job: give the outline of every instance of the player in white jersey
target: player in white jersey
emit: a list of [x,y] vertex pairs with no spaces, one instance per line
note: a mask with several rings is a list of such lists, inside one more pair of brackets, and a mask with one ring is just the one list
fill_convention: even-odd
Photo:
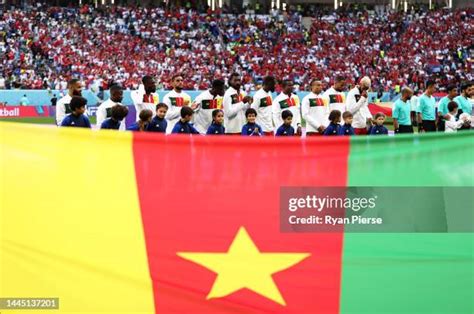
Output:
[[272,105],[273,119],[274,124],[275,128],[280,127],[283,123],[282,119],[281,114],[283,110],[289,110],[293,115],[292,127],[297,130],[297,134],[301,135],[301,123],[300,104],[299,97],[293,93],[294,89],[294,84],[292,80],[283,80],[282,85],[282,91],[274,100]]
[[[344,76],[337,76],[332,87],[325,91],[323,97],[328,101],[329,105],[329,112],[334,110],[338,110],[342,113],[346,111],[345,98],[344,89],[345,91],[346,83]],[[341,118],[341,125],[343,122]]]
[[179,74],[175,74],[171,79],[172,90],[164,96],[163,101],[168,107],[168,110],[166,114],[167,126],[166,134],[170,134],[174,126],[180,119],[180,112],[182,107],[191,105],[191,97],[187,93],[183,92],[183,76]]
[[[56,123],[59,127],[63,119],[68,115],[72,113],[70,106],[71,101],[73,96],[82,96],[82,91],[83,85],[79,79],[72,79],[67,82],[68,93],[63,97],[57,101],[56,108]],[[87,111],[83,114],[87,115]]]
[[367,135],[368,131],[367,127],[368,123],[370,125],[373,117],[369,110],[368,105],[368,91],[371,86],[371,81],[369,77],[363,77],[360,81],[359,85],[350,90],[347,96],[346,103],[347,110],[351,112],[353,116],[352,126],[356,135]]
[[139,89],[131,92],[131,97],[136,110],[136,119],[138,122],[140,112],[144,109],[148,109],[152,111],[154,116],[156,113],[156,106],[159,102],[159,97],[156,91],[156,84],[155,79],[151,76],[144,76],[142,79],[142,85],[140,85]]
[[213,80],[211,89],[203,92],[193,101],[192,107],[195,112],[194,122],[194,126],[200,134],[206,134],[207,131],[212,122],[212,112],[216,109],[222,109],[222,96],[224,95],[225,87],[225,83],[221,80]]
[[229,78],[229,87],[224,95],[223,102],[224,115],[225,121],[224,126],[225,124],[226,133],[231,134],[240,134],[243,125],[246,124],[245,112],[250,106],[251,101],[252,103],[252,98],[246,95],[245,92],[241,91],[241,79],[240,75],[236,73],[232,73]]
[[[107,119],[112,117],[112,107],[119,105],[123,106],[122,102],[123,98],[123,88],[119,85],[112,85],[110,88],[110,98],[99,105],[97,109],[96,116],[97,117],[96,122],[97,128],[100,128],[101,124]],[[123,131],[126,130],[125,119],[123,119],[120,124],[119,130]]]
[[310,84],[311,92],[303,98],[302,103],[302,115],[306,122],[306,136],[311,136],[322,135],[325,129],[329,123],[328,117],[329,113],[328,101],[322,96],[322,82],[317,79],[313,79]]
[[251,107],[257,111],[257,116],[256,123],[262,127],[263,134],[267,136],[273,136],[274,134],[273,116],[272,109],[272,102],[273,104],[272,94],[275,90],[276,81],[273,76],[268,76],[263,79],[262,89],[261,87],[253,96],[253,101]]

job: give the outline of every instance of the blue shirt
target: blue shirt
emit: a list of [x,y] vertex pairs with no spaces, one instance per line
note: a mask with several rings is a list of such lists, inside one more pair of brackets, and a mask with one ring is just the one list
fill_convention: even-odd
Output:
[[283,124],[277,129],[276,136],[294,136],[295,132],[294,128],[290,125],[287,125]]
[[135,123],[128,127],[127,126],[127,130],[132,131],[140,131],[139,123],[137,122],[135,122]]
[[150,132],[154,132],[165,133],[167,128],[167,122],[165,118],[161,119],[158,117],[156,115],[148,125],[146,129],[146,131]]
[[349,124],[344,124],[340,129],[340,135],[348,136],[355,135],[354,128]]
[[[257,124],[255,123],[246,123],[242,128],[241,134],[244,136],[262,136],[263,134],[262,128]],[[254,132],[255,128],[256,130],[258,127],[258,132],[256,135]]]
[[417,113],[421,113],[422,117],[422,120],[433,121],[434,121],[436,116],[435,114],[436,106],[436,102],[434,97],[432,96],[430,97],[425,94],[423,94],[423,95],[419,97],[418,104]]
[[122,121],[116,121],[111,118],[110,118],[103,121],[100,127],[100,129],[113,129],[117,130],[120,128],[121,122]]
[[413,125],[412,124],[410,115],[411,113],[411,104],[407,102],[405,102],[400,99],[399,99],[395,102],[393,110],[392,117],[396,119],[400,125],[409,126]]
[[373,125],[370,131],[370,135],[388,135],[388,130],[385,126]]
[[212,123],[209,127],[206,134],[209,135],[216,135],[225,134],[225,128],[222,124],[218,124],[213,122]]
[[323,134],[323,135],[328,136],[340,135],[340,131],[341,127],[340,124],[330,123],[328,127],[325,130]]
[[89,120],[85,115],[81,114],[80,116],[76,116],[72,114],[70,114],[65,117],[61,123],[61,126],[70,127],[74,127],[91,128],[91,125]]
[[175,125],[173,128],[171,133],[176,134],[200,134],[194,127],[193,125],[188,122],[182,122],[180,119]]

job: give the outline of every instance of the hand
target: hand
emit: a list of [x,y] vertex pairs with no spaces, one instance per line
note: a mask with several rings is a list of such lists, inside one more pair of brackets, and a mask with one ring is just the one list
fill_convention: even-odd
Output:
[[370,125],[373,125],[374,124],[372,118],[367,118],[366,123]]
[[198,103],[194,103],[191,105],[191,109],[196,110],[199,106],[199,104]]
[[259,134],[259,129],[260,128],[256,127],[253,132],[255,134]]
[[302,134],[302,129],[300,125],[297,127],[297,131],[296,132],[298,136],[301,136]]
[[368,94],[367,90],[363,90],[361,94],[362,97],[367,98],[368,98]]
[[250,96],[246,96],[243,98],[243,102],[246,103],[248,103],[249,104],[253,102],[253,98]]
[[325,126],[321,125],[318,129],[319,134],[320,133],[323,133],[325,130],[326,129]]

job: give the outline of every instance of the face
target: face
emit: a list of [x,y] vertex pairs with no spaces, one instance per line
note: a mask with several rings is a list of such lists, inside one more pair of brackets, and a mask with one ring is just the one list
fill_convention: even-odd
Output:
[[241,78],[237,76],[233,76],[229,82],[229,85],[234,88],[234,89],[239,90],[241,86]]
[[187,115],[189,116],[185,116],[184,121],[186,122],[190,122],[192,119],[192,115]]
[[119,89],[117,90],[112,90],[111,93],[111,100],[118,103],[122,102],[123,98],[123,90]]
[[275,88],[276,82],[274,80],[270,81],[266,86],[266,89],[271,92],[274,92],[275,90]]
[[290,116],[285,119],[284,120],[284,124],[287,125],[291,125],[292,123],[292,119],[294,118]]
[[84,114],[86,109],[85,110],[85,106],[83,106],[81,107],[76,109],[75,112],[78,116],[79,115]]
[[212,90],[212,94],[214,95],[223,96],[225,92],[224,87],[225,86],[219,86],[221,87],[213,88]]
[[71,85],[69,91],[72,96],[81,96],[82,94],[82,83],[80,82],[76,82],[75,84]]
[[452,99],[453,98],[457,96],[457,89],[452,89],[454,90],[450,90],[448,94],[448,97]]
[[154,93],[156,90],[156,83],[154,79],[149,79],[151,80],[147,80],[144,84],[145,91],[147,94]]
[[293,93],[294,87],[294,86],[293,82],[289,81],[290,82],[286,82],[286,84],[283,88],[283,93],[287,94],[288,95],[292,93]]
[[470,86],[472,87],[468,88],[466,94],[468,98],[470,98],[474,96],[474,86]]
[[256,115],[254,114],[249,114],[247,117],[248,124],[249,123],[255,123],[256,119]]
[[431,85],[427,90],[429,94],[432,94],[436,92],[436,85]]
[[183,87],[183,77],[179,76],[176,76],[172,82],[172,85],[174,89],[178,91],[182,91]]
[[381,116],[377,118],[376,121],[377,125],[382,126],[384,124],[385,118],[386,117]]
[[404,95],[406,100],[407,101],[411,99],[413,95],[413,91],[409,90],[411,91],[407,91]]
[[316,94],[320,94],[322,90],[322,83],[320,81],[316,81],[312,83],[311,87],[311,91]]
[[344,121],[346,124],[350,124],[351,126],[353,119],[353,117],[346,117],[344,120]]
[[156,112],[156,116],[157,114],[158,118],[163,119],[166,115],[168,109],[165,107],[160,107]]
[[224,116],[223,112],[219,112],[215,118],[215,122],[218,124],[222,124],[224,120]]
[[334,84],[334,89],[339,92],[342,92],[345,88],[346,83],[345,80],[341,80],[343,81],[339,81]]

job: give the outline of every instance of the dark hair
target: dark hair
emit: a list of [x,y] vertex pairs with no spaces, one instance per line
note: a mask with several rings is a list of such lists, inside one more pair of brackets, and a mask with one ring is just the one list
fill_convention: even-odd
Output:
[[154,80],[154,77],[147,75],[142,78],[142,83],[145,84],[146,84],[147,81]]
[[329,115],[328,120],[330,120],[332,122],[336,121],[337,119],[341,117],[341,112],[338,110],[332,110]]
[[276,83],[275,77],[271,76],[267,76],[265,77],[264,78],[262,84],[265,85],[271,84],[272,83]]
[[216,109],[212,111],[212,117],[213,119],[217,117],[218,114],[222,112],[223,114],[223,110],[219,109]]
[[317,78],[313,78],[310,82],[310,86],[312,86],[314,82],[321,81],[321,80]]
[[192,116],[194,113],[193,109],[187,106],[185,106],[181,108],[180,114],[181,118],[184,118],[188,116]]
[[182,76],[180,73],[176,73],[178,74],[174,74],[171,78],[171,81],[173,81],[178,77],[182,77]]
[[229,77],[229,83],[231,81],[233,77],[239,77],[240,79],[241,75],[235,72],[233,72]]
[[118,90],[123,90],[123,87],[122,86],[118,84],[113,84],[115,85],[111,85],[109,89],[110,91],[110,92]]
[[353,117],[353,115],[350,111],[346,111],[342,114],[342,118],[345,119],[351,117]]
[[84,98],[80,96],[73,96],[70,103],[70,109],[73,111],[82,107],[86,106],[87,102],[88,101]]
[[286,79],[282,80],[282,84],[281,82],[282,87],[284,87],[290,84],[290,83],[293,84],[294,84],[294,81],[290,79]]
[[289,117],[293,117],[293,115],[291,111],[289,110],[283,110],[281,114],[283,120],[287,119]]
[[156,106],[156,110],[158,110],[160,108],[164,108],[168,109],[168,105],[167,105],[164,103],[158,103]]
[[474,84],[471,82],[464,82],[461,86],[461,91],[464,91],[472,86]]
[[433,86],[437,83],[433,80],[427,80],[425,86],[426,84],[425,88],[430,88],[428,87]]
[[452,85],[448,85],[446,88],[446,91],[449,92],[453,90],[457,90],[457,86],[453,84]]
[[153,115],[153,113],[152,111],[148,109],[145,109],[141,111],[139,115],[139,122],[138,120],[139,129],[140,131],[144,131],[146,127]]
[[339,82],[347,80],[346,79],[344,76],[340,75],[338,75],[337,77],[336,75],[335,82]]
[[67,83],[67,87],[68,89],[73,85],[79,82],[80,80],[76,78],[72,78],[74,79],[70,79]]
[[217,79],[212,81],[212,88],[220,88],[225,86],[225,82],[223,80]]
[[111,117],[116,120],[120,121],[124,119],[128,114],[129,111],[127,107],[122,105],[116,105],[111,108]]
[[250,114],[255,114],[253,115],[257,116],[257,112],[256,110],[252,108],[248,108],[245,113],[245,116],[247,119]]
[[382,112],[379,112],[375,114],[374,119],[378,119],[380,117],[384,117],[385,119],[386,115]]
[[457,108],[458,108],[458,104],[454,101],[450,101],[447,106],[447,107],[450,112]]

